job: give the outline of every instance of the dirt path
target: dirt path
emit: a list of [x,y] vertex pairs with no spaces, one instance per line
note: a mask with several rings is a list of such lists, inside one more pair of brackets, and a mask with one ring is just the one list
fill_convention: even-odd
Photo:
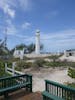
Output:
[[[67,68],[61,69],[63,68],[54,68],[56,69],[48,68],[50,69],[45,68],[47,69],[42,69],[39,71],[34,71],[28,70],[30,71],[25,70],[25,73],[29,73],[33,75],[33,93],[29,93],[25,92],[24,88],[21,92],[21,90],[14,93],[11,95],[10,93],[8,100],[42,100],[42,97],[41,92],[37,92],[37,91],[41,91],[45,90],[45,84],[44,80],[46,79],[58,82],[64,84],[66,82],[75,82],[75,80],[71,78],[67,75]],[[4,100],[3,96],[2,99],[0,97],[0,100],[3,100]]]
[[67,74],[68,69],[66,68],[61,69],[63,68],[57,68],[53,69],[51,68],[49,69],[42,69],[39,71],[29,71],[28,73],[32,74],[33,76],[33,90],[34,92],[39,91],[43,91],[45,88],[45,84],[44,80],[46,79],[50,80],[64,84],[64,83],[68,82],[72,83],[70,82],[75,82],[75,80],[69,77]]

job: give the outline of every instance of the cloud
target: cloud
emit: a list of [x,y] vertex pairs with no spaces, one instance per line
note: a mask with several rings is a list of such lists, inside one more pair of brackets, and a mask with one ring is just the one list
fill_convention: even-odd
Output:
[[50,18],[51,18],[55,17],[59,15],[59,11],[57,10],[52,10],[54,11],[47,12],[45,16],[45,17],[49,19]]
[[29,29],[31,27],[31,23],[27,22],[25,22],[22,26],[23,29]]
[[7,33],[6,31],[7,35],[15,35],[17,33],[17,29],[16,28],[12,22],[11,20],[6,20],[7,24],[6,29]]
[[0,7],[3,11],[6,15],[7,14],[12,18],[16,17],[15,16],[15,10],[12,8],[11,7],[13,3],[9,2],[9,0],[0,0]]
[[[55,33],[51,33],[45,34],[42,32],[40,34],[40,38],[41,44],[45,45],[44,46],[44,51],[53,52],[59,51],[63,51],[67,49],[70,49],[75,47],[75,29],[70,29],[72,30],[68,30],[60,31]],[[20,37],[18,38],[24,41],[24,43],[33,43],[31,42],[35,43],[35,36],[27,36],[16,34],[13,35],[16,37]]]
[[[45,34],[42,32],[40,34],[41,44],[45,45],[44,46],[44,50],[42,51],[54,52],[59,51],[63,51],[67,49],[74,49],[75,47],[75,29],[71,29],[69,30],[65,30],[53,33],[49,33]],[[10,20],[7,20],[8,24],[9,25],[10,25],[8,28],[8,33],[9,31],[8,35],[12,35],[13,37],[17,37],[15,38],[19,40],[16,41],[20,40],[24,43],[29,43],[27,44],[34,43],[35,43],[35,36],[27,36],[23,34],[18,33],[16,27],[15,29],[14,24],[13,26]]]
[[75,38],[75,29],[69,29],[71,30],[66,30],[60,31],[53,33],[44,34],[42,31],[41,36],[42,37],[44,38],[41,38],[45,40],[48,39],[57,39],[62,40],[60,39],[65,39],[73,37]]
[[12,9],[8,6],[10,5],[6,5],[4,8],[4,12],[8,14],[11,18],[14,18],[15,16],[15,10]]
[[21,8],[25,11],[31,10],[32,8],[32,0],[19,0],[19,4]]
[[46,50],[47,51],[58,51],[59,49],[59,51],[68,49],[75,48],[75,29],[69,29],[71,30],[58,31],[60,32],[53,33],[49,33],[47,34],[41,33],[41,41],[44,45],[44,47]]
[[[6,29],[7,33],[7,35],[10,35],[14,37],[18,37],[17,38],[26,40],[32,37],[27,36],[24,36],[20,34],[18,30],[14,25],[10,19],[9,19],[7,21],[6,19],[7,26],[6,27],[7,31]],[[23,25],[25,26],[23,27],[27,29],[29,25],[30,27],[30,24],[29,23],[25,23],[26,25],[27,26]],[[4,32],[5,32],[5,31],[4,30]]]
[[12,35],[20,39],[22,39],[24,40],[25,38],[25,40],[29,38],[28,36],[24,36],[19,34],[14,34]]
[[32,8],[32,0],[0,0],[0,9],[2,9],[5,14],[7,14],[12,18],[14,18],[16,13],[14,13],[18,10],[16,9],[20,9],[26,11],[33,9]]

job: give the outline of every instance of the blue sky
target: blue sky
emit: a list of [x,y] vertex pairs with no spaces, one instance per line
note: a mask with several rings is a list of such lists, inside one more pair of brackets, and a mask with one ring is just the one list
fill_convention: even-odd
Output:
[[16,45],[22,43],[29,44],[33,42],[34,44],[35,42],[35,33],[37,29],[39,29],[41,33],[41,42],[44,46],[44,51],[54,52],[61,51],[68,49],[75,49],[75,0],[0,0],[0,38],[3,39],[4,39],[5,33],[5,28],[7,28],[7,35],[8,39],[7,41],[7,45],[11,50]]

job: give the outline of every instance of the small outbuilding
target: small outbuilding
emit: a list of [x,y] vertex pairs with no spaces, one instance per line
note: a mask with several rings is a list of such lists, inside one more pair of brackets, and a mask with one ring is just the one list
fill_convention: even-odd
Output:
[[28,50],[25,48],[21,49],[17,49],[15,48],[13,55],[16,59],[17,58],[23,59],[23,57],[24,57],[27,52],[28,54]]
[[75,49],[69,49],[71,50],[66,50],[64,53],[64,54],[66,57],[71,56],[75,56]]

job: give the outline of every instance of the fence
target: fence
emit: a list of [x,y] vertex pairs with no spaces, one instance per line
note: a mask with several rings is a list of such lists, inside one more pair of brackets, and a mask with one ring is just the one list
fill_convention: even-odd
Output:
[[25,73],[18,71],[15,70],[15,63],[12,64],[12,68],[9,68],[7,65],[7,63],[5,63],[5,72],[10,74],[14,76],[15,75],[21,75],[25,74]]
[[[59,83],[47,80],[45,80],[45,92],[43,92],[43,97],[44,99],[42,100],[61,100],[61,99],[64,100],[75,100],[75,88],[74,88],[60,84]],[[59,98],[59,99],[55,99],[58,98]],[[49,99],[49,98],[50,98],[51,99]]]

